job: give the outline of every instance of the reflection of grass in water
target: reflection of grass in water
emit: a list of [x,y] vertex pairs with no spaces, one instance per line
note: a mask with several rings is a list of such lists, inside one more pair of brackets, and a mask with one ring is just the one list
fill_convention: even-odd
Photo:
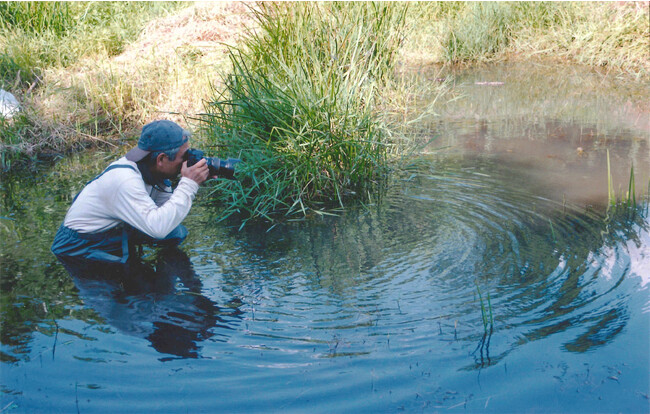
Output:
[[[447,71],[447,76],[455,85],[454,92],[456,99],[452,102],[439,105],[439,112],[454,119],[484,119],[489,121],[510,120],[504,127],[503,135],[511,135],[512,128],[521,128],[521,121],[527,124],[522,133],[527,133],[532,128],[544,127],[547,120],[588,124],[600,134],[615,132],[622,127],[644,129],[647,125],[647,113],[646,104],[650,90],[647,85],[627,79],[601,74],[579,67],[565,67],[528,63],[515,64],[505,64],[477,69]],[[497,86],[474,85],[482,81],[502,81],[505,85]],[[501,136],[495,131],[494,136]]]

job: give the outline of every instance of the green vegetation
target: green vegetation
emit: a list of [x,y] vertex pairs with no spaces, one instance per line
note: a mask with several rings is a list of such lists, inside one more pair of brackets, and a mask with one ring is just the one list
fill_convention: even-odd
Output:
[[0,43],[3,51],[0,57],[0,87],[6,88],[17,83],[25,87],[43,76],[43,70],[58,67],[68,67],[86,57],[104,56],[109,57],[123,53],[125,45],[135,40],[146,23],[157,16],[179,7],[176,3],[137,2],[4,2],[0,4]]
[[97,143],[113,139],[122,132],[121,119],[128,118],[131,108],[109,104],[112,97],[122,102],[129,99],[124,89],[118,87],[138,72],[119,73],[119,81],[114,70],[102,71],[102,63],[124,52],[127,45],[136,40],[147,22],[156,17],[182,7],[177,3],[131,2],[2,2],[0,6],[0,88],[10,91],[20,99],[23,110],[22,114],[10,120],[0,119],[1,142],[0,149],[3,170],[10,168],[13,162],[26,156],[32,157],[50,151],[60,152],[72,149],[81,142]]
[[493,332],[493,317],[491,301],[489,291],[487,294],[487,309],[477,281],[475,283],[480,303],[481,309],[481,318],[483,325],[485,334]]
[[611,167],[609,150],[608,148],[607,153],[608,196],[607,217],[607,222],[615,215],[622,213],[626,215],[634,217],[637,211],[645,209],[647,214],[648,207],[650,206],[650,179],[648,182],[648,189],[646,194],[640,198],[639,204],[636,197],[637,192],[636,187],[635,180],[634,165],[631,166],[627,192],[625,192],[619,187],[618,191],[615,190]]
[[231,52],[232,71],[225,80],[225,91],[208,104],[203,126],[208,139],[244,161],[237,182],[223,182],[217,185],[213,194],[215,202],[229,206],[226,216],[237,211],[244,212],[250,217],[272,218],[273,213],[281,212],[288,216],[329,207],[334,203],[342,205],[346,196],[365,196],[374,182],[382,178],[390,148],[389,132],[375,109],[377,99],[395,64],[394,57],[400,45],[404,9],[402,5],[365,3],[343,4],[300,3],[288,5],[264,5],[256,14],[259,31],[246,38],[242,49]]
[[483,62],[510,59],[527,59],[533,57],[543,57],[597,66],[608,66],[646,77],[650,69],[648,54],[650,47],[650,29],[648,23],[648,4],[641,2],[563,2],[417,2],[410,7],[407,21],[411,22],[411,34],[404,51],[406,57],[415,61],[463,63]]
[[[121,153],[120,143],[134,138],[143,123],[162,116],[186,123],[196,119],[203,133],[195,137],[224,149],[217,155],[243,157],[242,182],[219,182],[212,193],[216,203],[227,206],[226,216],[240,211],[250,217],[269,217],[278,212],[290,216],[344,204],[347,197],[365,198],[385,174],[391,155],[405,153],[419,143],[401,138],[407,134],[431,138],[431,127],[444,137],[443,127],[426,124],[428,114],[438,113],[440,93],[451,85],[412,75],[407,69],[431,65],[548,58],[632,73],[639,79],[647,79],[649,64],[648,5],[644,3],[464,2],[360,3],[219,4],[112,2],[0,2],[0,86],[18,96],[24,111],[10,120],[0,119],[0,155],[3,171],[15,167],[18,160],[71,151],[90,145],[111,145]],[[584,110],[579,95],[565,110]],[[524,102],[530,102],[531,86],[519,88]],[[487,102],[494,111],[512,109]],[[249,28],[244,41],[237,37]],[[234,47],[228,55],[224,43]],[[593,89],[600,91],[599,78]]]

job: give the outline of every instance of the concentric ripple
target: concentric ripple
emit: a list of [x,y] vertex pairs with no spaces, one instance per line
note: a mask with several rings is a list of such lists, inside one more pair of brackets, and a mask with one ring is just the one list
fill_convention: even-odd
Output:
[[[528,410],[533,396],[540,411],[637,411],[644,406],[647,387],[650,251],[649,219],[640,211],[607,220],[603,215],[540,197],[533,189],[518,185],[511,172],[488,159],[457,160],[431,161],[409,171],[374,205],[335,217],[285,224],[267,232],[249,226],[240,232],[212,224],[208,210],[192,217],[190,225],[204,230],[185,244],[192,264],[176,261],[155,262],[153,273],[121,284],[74,279],[89,318],[61,318],[54,334],[36,336],[32,352],[53,356],[40,365],[38,379],[29,374],[29,386],[10,371],[6,392],[23,388],[29,397],[12,396],[26,411],[39,406],[89,412],[118,409],[122,412],[257,412],[272,411],[373,412],[461,410],[502,412]],[[45,384],[63,365],[69,370],[54,387]],[[640,398],[617,399],[621,391]],[[56,354],[48,346],[56,342]]]
[[[623,312],[613,292],[629,274],[628,268],[608,269],[608,277],[602,277],[604,263],[627,261],[615,235],[607,235],[603,217],[537,197],[530,191],[509,187],[507,177],[498,175],[498,170],[486,175],[480,167],[455,169],[437,164],[431,171],[414,175],[399,185],[382,204],[372,210],[325,221],[323,227],[291,229],[248,242],[244,255],[258,248],[266,257],[285,256],[283,261],[263,261],[258,268],[252,260],[245,259],[232,276],[237,280],[241,272],[268,277],[267,294],[254,293],[256,317],[270,323],[258,325],[272,337],[280,332],[299,341],[307,339],[292,336],[291,331],[305,333],[312,341],[322,331],[348,333],[372,327],[373,335],[399,335],[405,331],[443,332],[453,327],[455,336],[471,340],[484,334],[482,307],[492,311],[492,328],[516,338],[511,345],[550,334],[578,321],[589,321],[597,325],[605,317],[610,319],[601,330],[609,330]],[[599,343],[582,343],[588,348]]]

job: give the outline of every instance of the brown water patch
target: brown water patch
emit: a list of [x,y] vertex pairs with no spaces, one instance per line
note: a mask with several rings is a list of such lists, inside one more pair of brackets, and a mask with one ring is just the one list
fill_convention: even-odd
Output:
[[453,84],[453,99],[442,104],[439,115],[428,119],[429,137],[436,136],[426,151],[435,151],[444,148],[444,153],[490,156],[512,167],[513,174],[518,179],[526,179],[546,197],[589,205],[606,204],[608,191],[607,154],[609,150],[615,192],[621,197],[627,190],[632,166],[634,167],[637,196],[647,195],[650,175],[650,87],[648,83],[626,78],[610,76],[587,68],[575,67],[558,67],[527,63],[521,64],[504,64],[450,72],[443,75]]

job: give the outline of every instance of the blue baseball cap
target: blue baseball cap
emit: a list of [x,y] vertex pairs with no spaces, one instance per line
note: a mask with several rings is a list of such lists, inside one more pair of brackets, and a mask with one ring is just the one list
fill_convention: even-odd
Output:
[[187,142],[190,136],[190,132],[184,129],[174,122],[167,120],[157,120],[145,125],[142,130],[138,145],[124,155],[129,161],[137,162],[141,160],[146,156],[153,151],[166,151],[175,149],[180,147]]

